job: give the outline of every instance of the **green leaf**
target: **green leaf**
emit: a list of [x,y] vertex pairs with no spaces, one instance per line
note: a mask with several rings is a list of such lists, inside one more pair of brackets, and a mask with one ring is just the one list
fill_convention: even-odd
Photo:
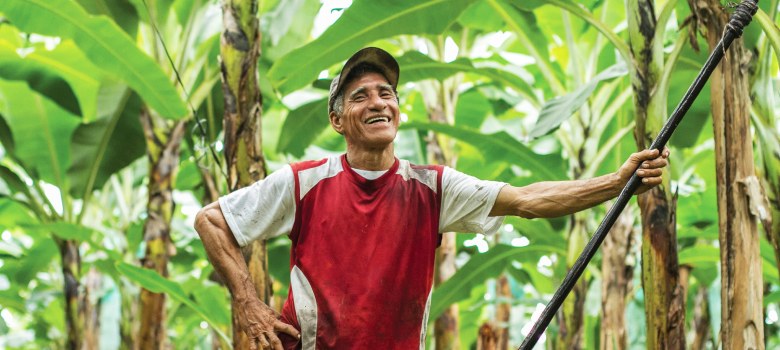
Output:
[[286,238],[281,238],[273,241],[268,247],[269,272],[275,280],[286,286],[290,286],[290,266],[289,268],[291,244],[290,240]]
[[4,41],[0,41],[0,78],[8,80],[26,81],[30,88],[38,92],[57,104],[64,109],[75,115],[81,115],[81,109],[75,94],[68,83],[61,77],[53,71],[35,61],[23,59],[17,55],[14,49]]
[[[12,133],[9,124],[8,126],[7,118],[3,116],[3,112],[4,108],[2,104],[0,104],[0,142],[2,142],[3,152],[13,154],[16,148]],[[0,103],[3,98],[1,89],[0,92]]]
[[88,227],[71,223],[63,222],[57,222],[53,223],[41,224],[28,228],[38,230],[43,234],[50,233],[64,240],[74,240],[78,242],[86,242],[91,241],[91,237],[94,231]]
[[16,284],[25,286],[35,278],[36,274],[48,268],[54,258],[58,256],[58,249],[53,240],[49,239],[39,239],[28,249],[20,259],[16,260],[5,259],[2,267],[0,267],[0,273],[5,275]]
[[542,74],[546,83],[550,85],[553,91],[562,91],[564,88],[557,76],[550,58],[548,44],[544,36],[540,35],[532,35],[540,32],[536,22],[536,18],[532,12],[522,11],[506,2],[501,0],[487,0],[488,4],[492,7],[498,16],[506,22],[508,29],[517,36],[517,44],[515,48],[523,51],[535,59],[536,66]]
[[603,71],[581,86],[574,91],[566,95],[557,97],[545,103],[541,110],[536,124],[530,133],[530,136],[537,137],[545,135],[558,128],[562,122],[566,120],[581,108],[596,88],[601,81],[612,79],[618,77],[625,76],[628,72],[627,66],[623,63],[618,63]]
[[566,240],[561,231],[554,229],[550,223],[549,219],[526,219],[510,216],[505,218],[505,224],[510,224],[522,235],[529,239],[531,245],[541,244],[542,245],[555,247],[563,251],[567,249]]
[[408,122],[401,125],[402,129],[413,128],[432,131],[444,134],[470,144],[478,148],[486,159],[493,160],[505,161],[518,166],[531,172],[534,179],[543,180],[560,180],[565,179],[565,172],[564,162],[559,154],[542,155],[535,153],[529,148],[513,138],[505,132],[499,132],[491,134],[486,134],[466,128],[437,123]]
[[297,108],[289,113],[284,121],[277,146],[277,152],[291,154],[296,157],[302,157],[305,150],[329,124],[327,112],[327,99],[322,99],[307,103]]
[[[490,80],[509,86],[528,99],[533,103],[535,102],[535,94],[531,86],[514,72],[507,68],[497,68],[495,62],[488,60],[473,63],[468,58],[459,58],[451,62],[447,63],[436,61],[425,55],[417,51],[411,51],[398,58],[399,66],[402,74],[400,79],[404,82],[412,82],[427,79],[435,79],[441,81],[457,73],[470,73],[483,76]],[[515,70],[518,67],[508,67]]]
[[31,195],[29,188],[21,179],[17,174],[7,167],[0,165],[0,178],[2,178],[6,184],[13,193],[23,193],[29,198]]
[[[686,113],[670,140],[671,146],[682,148],[693,147],[697,145],[697,140],[707,124],[711,123],[710,110],[710,93],[705,93],[699,95],[693,102],[690,108]],[[694,70],[685,68],[674,69],[671,79],[668,95],[669,107],[671,108],[681,100],[690,85],[698,74],[698,70]],[[709,82],[707,82],[703,90],[708,92],[709,86]]]
[[203,307],[204,311],[213,316],[214,320],[224,327],[230,324],[231,320],[230,312],[229,311],[231,307],[227,297],[225,288],[217,285],[210,284],[193,289],[193,294],[196,302]]
[[[272,63],[278,61],[280,57],[305,44],[311,40],[311,32],[321,5],[319,0],[288,0],[278,2],[272,11],[260,11],[261,15],[260,23],[263,43],[261,60]],[[269,70],[263,69],[261,76]],[[269,4],[266,0],[263,5]]]
[[0,304],[5,308],[13,309],[15,311],[21,314],[27,313],[25,305],[25,299],[20,296],[18,287],[12,289],[4,290],[0,291]]
[[71,39],[80,47],[93,63],[102,69],[122,79],[142,97],[144,101],[165,118],[178,119],[185,117],[187,113],[184,103],[169,79],[154,60],[140,50],[132,39],[113,22],[106,18],[89,15],[86,11],[73,1],[63,0],[3,0],[0,4],[0,10],[20,29],[27,32],[60,37],[64,39]]
[[476,89],[473,89],[459,95],[455,111],[455,125],[463,126],[476,129],[480,128],[482,124],[488,116],[492,110],[492,106],[485,96]]
[[284,95],[314,81],[321,71],[347,58],[360,48],[376,40],[402,34],[441,34],[473,0],[462,0],[400,1],[384,0],[382,1],[361,1],[353,3],[342,15],[339,20],[327,29],[319,38],[304,46],[292,51],[275,62],[269,73],[270,80]]
[[718,264],[720,260],[720,251],[717,247],[711,246],[697,246],[689,248],[680,251],[678,256],[680,264],[688,264],[695,267],[700,266],[705,266],[709,264]]
[[538,271],[535,265],[529,267],[519,268],[512,266],[508,267],[508,271],[512,277],[516,279],[518,282],[532,285],[539,293],[546,294],[554,293],[556,287],[553,283],[552,277],[543,274]]
[[[137,95],[126,89],[121,89],[115,95],[116,101],[112,101],[111,105],[115,107],[112,115],[106,118],[101,118],[93,122],[80,124],[74,132],[71,143],[71,154],[72,162],[67,172],[71,185],[70,194],[76,198],[85,198],[93,189],[101,187],[112,174],[125,167],[143,155],[145,151],[145,140],[138,116],[141,108],[141,102]],[[103,93],[104,98],[109,93]]]
[[15,144],[13,155],[22,162],[27,173],[35,180],[39,179],[57,185],[62,190],[67,190],[66,184],[65,171],[69,161],[69,140],[78,123],[78,119],[47,99],[38,94],[33,92],[23,83],[9,83],[0,81],[0,102],[4,102],[6,108],[2,113],[11,130]]
[[458,19],[458,22],[465,27],[472,29],[477,29],[486,32],[495,32],[505,30],[506,25],[502,19],[496,15],[496,13],[486,1],[478,1],[465,10]]
[[143,268],[122,262],[118,262],[116,266],[118,271],[144,288],[154,293],[165,293],[175,300],[189,307],[209,323],[216,332],[228,343],[231,341],[221,329],[225,325],[219,323],[216,317],[210,313],[208,309],[189,298],[180,285],[175,282],[160,276],[156,271]]
[[780,30],[776,24],[772,20],[763,10],[759,9],[755,16],[759,24],[766,35],[771,46],[777,58],[778,62],[780,62]]
[[76,45],[72,40],[66,40],[50,51],[46,50],[37,50],[25,56],[25,60],[30,60],[47,67],[51,71],[55,72],[68,82],[68,83],[75,93],[82,111],[81,115],[83,120],[87,121],[91,121],[98,115],[97,111],[100,96],[99,95],[100,81],[104,79],[104,75],[102,71],[92,64],[88,58]]
[[[720,261],[720,252],[719,248],[711,246],[697,246],[682,250],[679,254],[679,263],[691,265],[695,268],[709,268],[717,266]],[[767,259],[767,257],[762,257],[761,261],[763,273],[763,278],[767,281],[775,284],[780,282],[780,278],[773,259]]]
[[[623,40],[604,23],[597,19],[577,2],[570,0],[534,0],[530,2],[535,5],[541,2],[555,6],[567,11],[587,22],[602,34],[613,44],[620,54],[624,61],[628,61],[632,58],[627,43]],[[524,7],[523,3],[529,0],[511,0],[517,7]]]
[[19,226],[30,225],[37,223],[39,221],[33,215],[31,211],[25,205],[25,204],[5,196],[0,196],[0,216],[0,231],[2,231]]
[[554,247],[539,245],[520,247],[515,247],[504,245],[497,245],[484,253],[475,255],[448,280],[436,288],[433,292],[430,311],[430,319],[436,319],[446,307],[459,301],[468,298],[472,289],[490,278],[498,276],[513,260],[535,264],[542,255],[555,253],[564,254],[566,253]]
[[464,58],[459,58],[452,62],[448,63],[436,61],[426,55],[416,51],[410,51],[397,59],[400,69],[402,73],[400,79],[403,82],[411,82],[429,79],[435,79],[441,81],[457,73],[464,72],[473,71],[474,67],[468,59]]
[[776,304],[780,303],[780,290],[771,293],[765,296],[763,301],[765,308],[768,304],[772,303]]
[[105,15],[111,18],[127,33],[132,37],[136,36],[138,26],[139,18],[135,8],[130,1],[126,0],[76,0],[85,10],[94,15]]

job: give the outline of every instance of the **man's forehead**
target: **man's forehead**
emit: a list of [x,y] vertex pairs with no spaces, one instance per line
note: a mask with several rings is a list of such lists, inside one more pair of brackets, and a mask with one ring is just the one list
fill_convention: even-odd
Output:
[[373,88],[373,87],[392,90],[392,86],[386,77],[379,73],[373,72],[367,72],[356,77],[348,82],[345,87],[345,92],[350,93],[360,90],[361,91],[367,88]]

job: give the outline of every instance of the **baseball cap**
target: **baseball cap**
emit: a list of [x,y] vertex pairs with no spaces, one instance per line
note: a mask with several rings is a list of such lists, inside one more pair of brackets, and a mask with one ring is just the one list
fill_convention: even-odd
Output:
[[346,83],[352,69],[363,63],[369,64],[377,68],[389,82],[393,89],[397,89],[397,84],[400,72],[398,64],[394,57],[387,52],[379,48],[373,47],[367,47],[358,51],[349,58],[344,65],[339,75],[334,78],[330,86],[328,105],[328,114],[333,110],[334,102],[340,91]]

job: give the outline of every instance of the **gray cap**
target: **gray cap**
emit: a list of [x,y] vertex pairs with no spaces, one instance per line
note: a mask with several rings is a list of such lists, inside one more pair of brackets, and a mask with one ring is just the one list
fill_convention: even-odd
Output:
[[349,58],[344,65],[340,74],[334,78],[330,86],[328,105],[328,113],[333,112],[334,102],[340,91],[347,82],[346,80],[352,69],[362,63],[367,63],[375,67],[382,73],[394,90],[396,89],[400,72],[398,64],[394,57],[387,52],[379,48],[373,47],[367,47],[358,51]]

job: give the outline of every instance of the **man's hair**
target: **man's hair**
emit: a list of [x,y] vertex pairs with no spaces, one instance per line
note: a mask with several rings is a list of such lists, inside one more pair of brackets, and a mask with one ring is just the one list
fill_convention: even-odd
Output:
[[[384,78],[384,73],[377,67],[371,63],[363,62],[354,67],[349,73],[344,81],[342,87],[334,99],[333,110],[339,117],[343,112],[345,91],[343,87],[346,87],[351,81],[369,73],[376,73],[382,75]],[[394,88],[393,90],[397,103],[398,101],[398,95]]]

